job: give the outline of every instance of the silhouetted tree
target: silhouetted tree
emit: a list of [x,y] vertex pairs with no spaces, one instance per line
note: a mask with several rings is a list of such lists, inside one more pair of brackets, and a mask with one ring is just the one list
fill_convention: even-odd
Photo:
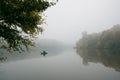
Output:
[[50,2],[46,0],[0,0],[0,47],[9,50],[21,51],[23,46],[25,46],[27,48],[31,45],[32,47],[33,43],[32,38],[33,38],[39,33],[43,31],[43,30],[40,25],[42,24],[44,20],[42,16],[43,13],[47,8],[52,6],[56,4],[56,2]]

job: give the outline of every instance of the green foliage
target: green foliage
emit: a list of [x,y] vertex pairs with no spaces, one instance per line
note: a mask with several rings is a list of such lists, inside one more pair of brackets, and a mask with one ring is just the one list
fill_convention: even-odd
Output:
[[114,27],[108,30],[104,31],[100,33],[96,33],[92,34],[83,35],[82,39],[80,39],[77,43],[77,47],[79,47],[81,49],[87,49],[85,48],[90,49],[97,49],[95,48],[100,49],[116,49],[120,48],[120,25],[115,25]]
[[88,34],[86,35],[83,34],[81,39],[76,43],[76,51],[78,54],[79,55],[83,58],[83,64],[88,65],[90,61],[91,62],[96,63],[100,63],[107,67],[109,67],[115,69],[115,70],[120,72],[120,25],[116,25],[112,27],[112,28],[99,33]]
[[33,45],[32,38],[33,38],[38,34],[43,31],[42,27],[41,27],[37,25],[41,25],[44,21],[44,20],[42,16],[43,13],[47,8],[52,6],[56,4],[56,2],[51,2],[44,0],[0,0],[0,44],[1,48],[6,48],[10,50],[14,50],[17,51],[15,50],[19,51],[22,50],[22,46],[28,47],[29,45]]

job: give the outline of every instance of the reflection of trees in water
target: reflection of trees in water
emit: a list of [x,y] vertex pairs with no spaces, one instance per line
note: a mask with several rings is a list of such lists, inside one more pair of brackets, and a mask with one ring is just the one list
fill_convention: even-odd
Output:
[[112,49],[114,50],[110,50],[106,49],[107,50],[103,49],[105,50],[93,49],[77,49],[77,53],[83,58],[83,64],[88,65],[88,62],[101,63],[105,66],[108,67],[113,68],[117,71],[120,71],[120,50],[116,49],[118,50]]

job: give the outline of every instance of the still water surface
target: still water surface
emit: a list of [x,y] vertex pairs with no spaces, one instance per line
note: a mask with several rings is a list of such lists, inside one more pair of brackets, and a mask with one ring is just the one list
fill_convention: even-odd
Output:
[[[87,53],[85,53],[86,55],[84,56],[82,52],[79,51],[79,52],[74,49],[69,49],[65,50],[56,55],[49,56],[38,56],[35,58],[24,59],[13,61],[8,61],[1,63],[0,64],[0,80],[120,80],[120,73],[117,69],[116,71],[116,65],[118,65],[118,69],[120,69],[119,66],[120,64],[116,64],[114,67],[106,66],[105,67],[105,63],[100,62],[100,60],[96,62],[95,61],[96,59],[92,57],[89,57],[89,55],[87,55]],[[85,59],[86,57],[86,62],[85,64]],[[111,64],[112,64],[112,62],[108,62]],[[94,57],[96,56],[94,55],[93,55]],[[87,57],[89,58],[88,60]],[[89,61],[90,60],[92,61]],[[107,64],[107,61],[106,62]],[[114,63],[113,64],[114,66]]]

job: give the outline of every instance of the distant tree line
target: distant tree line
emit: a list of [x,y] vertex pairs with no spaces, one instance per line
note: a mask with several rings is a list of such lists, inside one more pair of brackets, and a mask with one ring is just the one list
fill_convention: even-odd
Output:
[[82,34],[82,38],[76,43],[77,47],[77,48],[82,49],[119,49],[120,47],[120,26],[118,23],[116,26],[115,24],[112,28],[99,33],[87,34],[87,32],[83,32]]

